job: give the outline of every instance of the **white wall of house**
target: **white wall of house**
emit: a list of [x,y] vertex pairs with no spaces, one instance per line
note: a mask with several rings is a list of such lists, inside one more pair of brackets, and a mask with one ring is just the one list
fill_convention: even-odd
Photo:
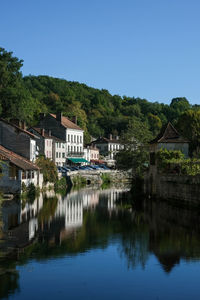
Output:
[[[81,130],[71,129],[67,128],[66,131],[66,143],[67,141],[66,148],[66,156],[69,157],[73,156],[74,157],[79,156],[81,155],[79,154],[84,152],[83,148],[84,150],[83,144],[84,146],[84,137],[83,133],[85,133]],[[82,156],[83,158],[83,153]]]
[[52,139],[49,139],[45,138],[44,143],[45,143],[44,146],[44,150],[46,158],[52,159],[53,157],[53,143]]
[[33,163],[36,159],[36,141],[34,139],[30,139],[30,161],[33,161]]
[[90,151],[90,159],[93,160],[99,160],[99,149],[91,148]]
[[89,147],[85,148],[84,149],[84,158],[88,161],[90,162],[91,158],[91,151]]
[[32,183],[36,186],[38,185],[38,171],[32,170],[34,171],[29,170],[31,171],[20,171],[21,173],[21,182],[22,182],[27,186]]
[[55,152],[54,150],[55,156],[54,160],[56,165],[59,166],[64,166],[66,163],[66,143],[60,142],[55,142]]

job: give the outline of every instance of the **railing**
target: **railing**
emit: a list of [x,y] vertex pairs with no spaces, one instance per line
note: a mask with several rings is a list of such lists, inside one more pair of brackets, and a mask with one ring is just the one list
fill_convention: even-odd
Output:
[[68,152],[67,155],[67,157],[83,157],[84,156],[84,152]]

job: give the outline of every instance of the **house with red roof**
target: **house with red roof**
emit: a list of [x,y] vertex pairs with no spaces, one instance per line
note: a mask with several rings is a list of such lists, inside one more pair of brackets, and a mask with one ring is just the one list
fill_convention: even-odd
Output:
[[40,138],[36,141],[36,143],[39,149],[39,154],[44,156],[54,161],[57,166],[62,166],[66,164],[66,141],[56,137],[52,135],[51,130],[46,130],[43,128],[33,127],[31,127],[27,130]]
[[43,181],[43,177],[41,173],[40,175],[40,170],[37,165],[32,162],[24,157],[0,145],[0,162],[1,160],[0,167],[0,190],[6,193],[20,193],[22,189],[22,182],[27,186],[32,183],[36,186],[42,187]]
[[8,121],[1,118],[0,119],[0,145],[1,145],[10,150],[33,162],[35,161],[38,154],[36,147],[36,141],[38,137],[32,133],[26,130],[26,127],[25,122],[22,122],[16,119],[9,122]]
[[50,130],[52,135],[66,142],[65,155],[65,159],[72,163],[83,163],[87,161],[84,158],[84,153],[83,149],[84,141],[84,130],[80,128],[77,124],[77,118],[75,117],[74,116],[73,121],[69,120],[67,117],[63,116],[61,112],[60,113],[54,114],[40,114],[40,119],[39,123],[37,127],[42,128],[46,130]]

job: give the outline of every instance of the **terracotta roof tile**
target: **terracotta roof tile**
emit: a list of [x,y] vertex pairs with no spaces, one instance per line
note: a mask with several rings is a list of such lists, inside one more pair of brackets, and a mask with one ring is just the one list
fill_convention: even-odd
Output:
[[36,139],[34,138],[39,138],[30,132],[21,128],[14,124],[7,121],[7,120],[0,118],[0,121],[9,125],[16,128],[17,129],[22,132],[30,136],[30,137]]
[[9,161],[20,168],[20,169],[25,170],[39,170],[39,167],[30,161],[19,155],[14,152],[11,151],[4,147],[0,145],[0,156],[2,160],[7,160]]
[[[52,139],[58,142],[66,143],[67,142],[63,140],[52,135],[50,135],[45,131],[44,133],[44,137],[50,139]],[[29,128],[31,129],[32,128],[34,130],[39,134],[42,136],[41,132],[41,128],[33,127]]]
[[[61,124],[66,128],[67,128],[79,130],[83,131],[83,129],[82,129],[76,124],[69,120],[67,117],[63,116],[62,115]],[[56,118],[56,115],[54,114],[49,114],[53,117]]]

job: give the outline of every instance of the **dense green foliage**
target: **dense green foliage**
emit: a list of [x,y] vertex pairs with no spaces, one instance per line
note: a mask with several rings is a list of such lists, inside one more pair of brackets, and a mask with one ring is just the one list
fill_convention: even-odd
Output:
[[148,148],[148,142],[152,137],[150,132],[146,123],[142,123],[138,120],[134,120],[129,124],[128,129],[122,136],[122,141],[124,145],[124,149],[116,154],[116,164],[117,168],[127,170],[132,168],[136,176],[141,176],[146,168],[149,159]]
[[45,183],[50,182],[52,183],[56,183],[57,179],[58,181],[58,176],[57,169],[54,162],[49,159],[42,156],[40,156],[36,161],[37,166],[41,169],[41,173],[43,173],[44,184]]
[[86,142],[89,141],[89,134],[96,137],[102,135],[106,135],[110,133],[121,135],[121,133],[127,131],[129,124],[135,120],[146,124],[154,137],[158,132],[162,125],[168,121],[176,122],[181,114],[189,109],[196,110],[200,109],[199,105],[191,106],[186,98],[173,98],[170,105],[156,102],[152,103],[144,99],[116,95],[112,95],[105,89],[101,90],[89,87],[87,85],[47,76],[29,76],[23,77],[20,70],[24,62],[13,56],[12,52],[8,52],[4,49],[0,47],[0,110],[1,116],[9,119],[17,117],[25,120],[32,125],[36,124],[39,116],[39,112],[54,112],[63,111],[64,115],[71,117],[75,115],[78,117],[78,123],[85,131]]
[[200,160],[198,159],[192,158],[194,159],[188,158],[190,159],[184,159],[184,155],[181,151],[177,150],[172,150],[162,149],[157,152],[157,156],[158,168],[160,172],[167,173],[171,173],[187,175],[191,175],[196,176],[194,175],[200,174]]

